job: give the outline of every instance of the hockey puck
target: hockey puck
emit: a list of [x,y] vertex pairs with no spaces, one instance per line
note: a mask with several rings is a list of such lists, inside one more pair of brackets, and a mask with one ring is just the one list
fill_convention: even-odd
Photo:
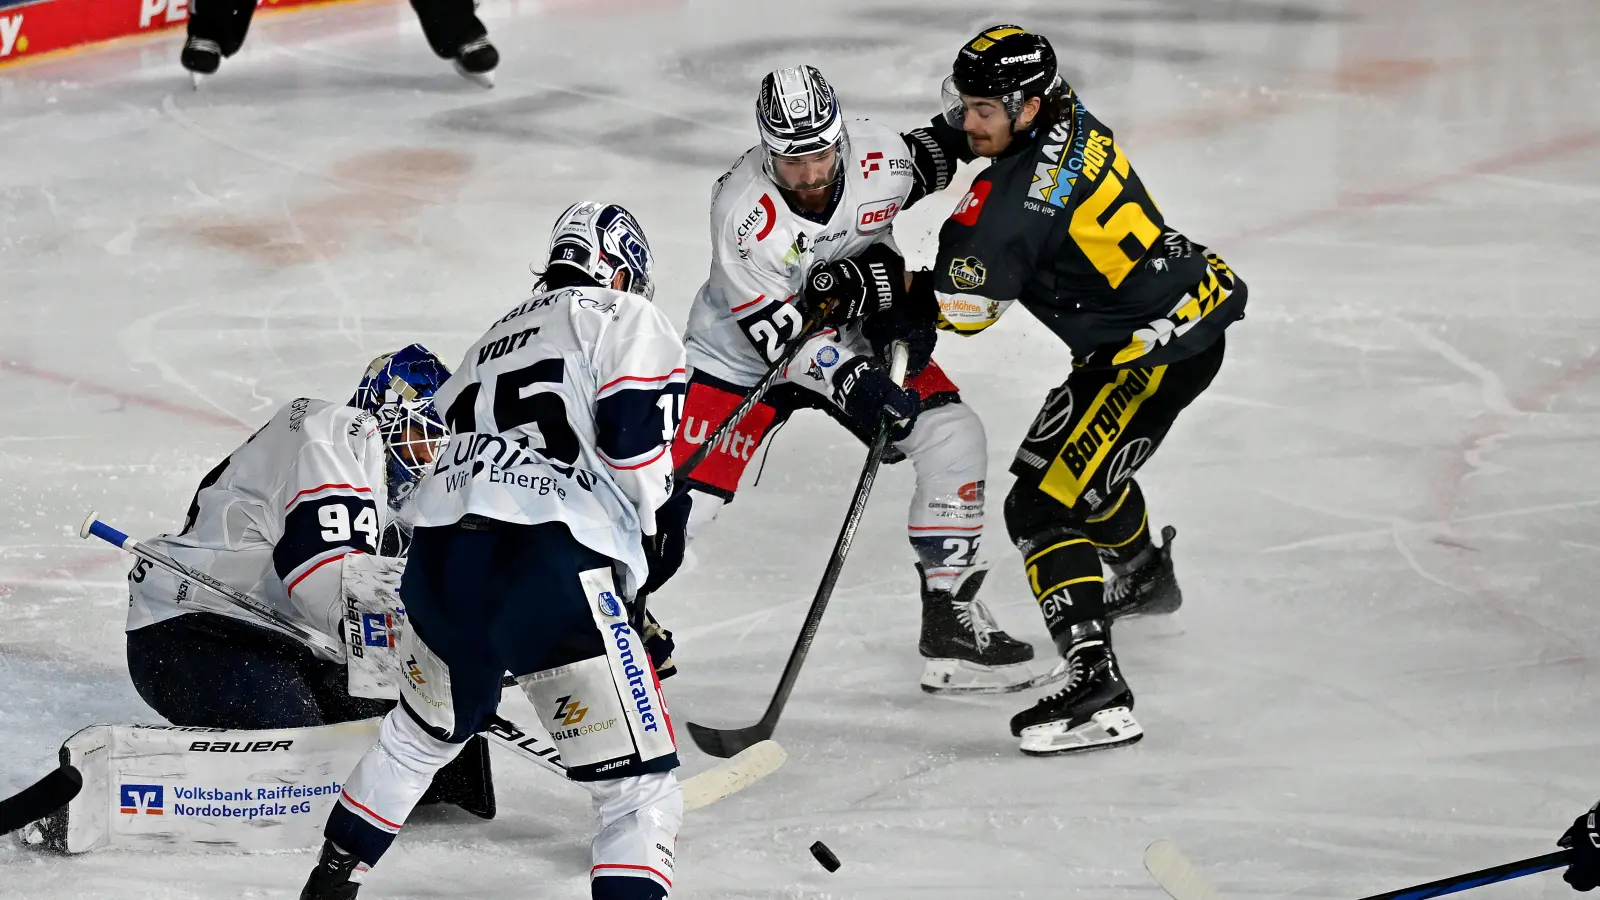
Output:
[[817,841],[810,846],[809,850],[819,863],[829,872],[834,872],[838,870],[841,864],[837,856],[821,841]]

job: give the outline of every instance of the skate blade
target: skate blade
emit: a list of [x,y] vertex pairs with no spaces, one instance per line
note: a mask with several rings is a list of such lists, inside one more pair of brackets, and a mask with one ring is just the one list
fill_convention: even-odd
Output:
[[201,87],[202,83],[206,76],[202,73],[190,71],[189,73],[191,80],[193,90],[198,91]]
[[458,74],[486,89],[492,89],[495,85],[495,77],[493,71],[474,73],[467,70],[457,61],[453,64]]
[[965,660],[949,659],[927,659],[921,681],[921,689],[928,694],[943,695],[1001,694],[1019,692],[1037,686],[1038,678],[1025,663],[1000,666],[986,666]]
[[1094,713],[1089,721],[1069,729],[1065,723],[1049,723],[1027,727],[1021,734],[1021,752],[1031,756],[1048,756],[1108,748],[1136,742],[1143,738],[1143,729],[1132,715],[1129,707],[1115,707]]

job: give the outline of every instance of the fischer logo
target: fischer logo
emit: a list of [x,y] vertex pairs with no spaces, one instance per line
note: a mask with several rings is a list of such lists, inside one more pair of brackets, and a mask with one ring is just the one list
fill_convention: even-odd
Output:
[[883,159],[885,155],[881,152],[873,151],[868,153],[859,163],[863,169],[863,179],[868,178],[872,172],[879,171],[881,167],[878,161]]
[[858,220],[856,229],[859,234],[871,234],[888,228],[900,208],[897,201],[891,199],[864,204],[858,206]]
[[[184,21],[188,18],[188,0],[140,0],[140,10],[139,27],[143,29],[154,25],[171,24]],[[160,23],[155,20],[158,14],[164,17]]]
[[9,56],[14,48],[19,54],[27,51],[29,44],[28,37],[20,34],[25,14],[19,13],[11,16],[0,16],[0,59]]
[[981,212],[981,208],[992,188],[992,181],[982,180],[973,184],[952,213],[951,219],[963,225],[971,227],[975,225]]

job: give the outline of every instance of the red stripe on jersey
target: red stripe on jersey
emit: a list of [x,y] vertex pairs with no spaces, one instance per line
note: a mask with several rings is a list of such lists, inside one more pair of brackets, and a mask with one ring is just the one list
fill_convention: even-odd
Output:
[[348,484],[325,484],[300,491],[286,505],[285,510],[291,508],[304,496],[324,491],[341,489],[354,491],[360,493],[371,493],[371,487],[359,487]]
[[648,866],[624,864],[598,864],[593,867],[591,871],[592,877],[602,869],[626,869],[647,871],[663,882],[670,888],[672,881],[653,868]]
[[660,458],[663,454],[667,452],[668,447],[664,445],[649,459],[633,465],[620,465],[605,458],[602,453],[602,458],[606,463],[610,467],[617,470],[628,471],[635,470],[650,465]]
[[666,375],[653,377],[633,376],[622,376],[600,387],[598,392],[602,393],[614,386],[626,381],[634,381],[644,383],[657,382],[669,380],[675,376],[685,374],[686,370],[682,368],[678,368]]
[[737,313],[765,300],[766,298],[763,293],[753,300],[743,304],[734,307],[729,311],[732,313]]
[[375,821],[384,825],[397,831],[401,829],[402,825],[395,823],[389,821],[353,799],[343,790],[341,790],[341,800],[351,806],[364,813]]
[[347,550],[337,555],[321,561],[312,566],[298,576],[286,586],[286,592],[292,592],[297,585],[316,570],[326,564],[339,560],[352,553],[357,554],[363,553],[358,550]]
[[765,212],[766,220],[762,227],[755,236],[757,242],[764,240],[770,233],[775,225],[777,216],[774,204],[769,195],[764,193],[759,200],[759,204]]

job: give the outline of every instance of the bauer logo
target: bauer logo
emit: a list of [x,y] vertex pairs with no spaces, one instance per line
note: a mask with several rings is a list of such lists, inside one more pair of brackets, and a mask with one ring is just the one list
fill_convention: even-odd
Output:
[[164,811],[164,789],[162,785],[135,784],[121,784],[120,789],[120,812],[124,814],[141,815],[162,815]]
[[899,209],[898,201],[891,199],[859,205],[858,210],[856,231],[861,234],[872,234],[888,228]]
[[602,591],[599,596],[598,606],[602,614],[608,617],[619,617],[621,614],[621,606],[618,600],[612,592],[606,591]]

